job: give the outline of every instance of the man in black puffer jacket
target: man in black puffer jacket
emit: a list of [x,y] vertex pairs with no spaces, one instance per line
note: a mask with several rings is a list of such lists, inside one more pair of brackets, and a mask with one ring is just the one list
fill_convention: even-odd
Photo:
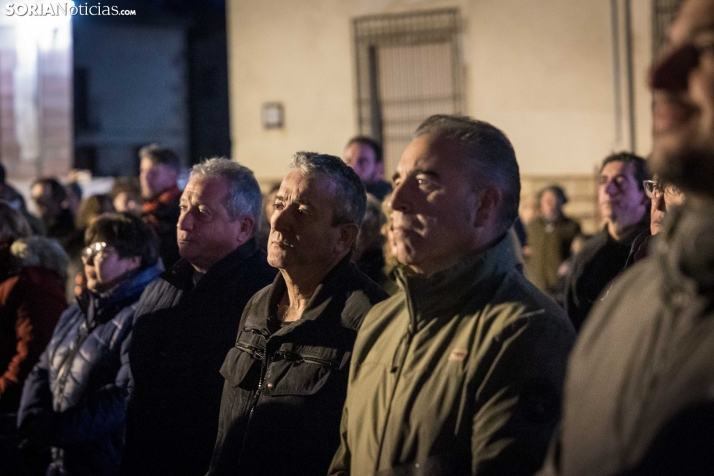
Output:
[[223,379],[219,372],[224,357],[233,344],[242,310],[254,293],[271,282],[277,272],[267,264],[265,253],[259,250],[253,237],[261,206],[261,192],[250,170],[226,159],[212,159],[194,167],[180,201],[181,214],[177,226],[178,243],[182,259],[146,290],[139,303],[129,361],[136,386],[128,407],[126,446],[121,472],[127,475],[201,475],[207,471],[216,434]]

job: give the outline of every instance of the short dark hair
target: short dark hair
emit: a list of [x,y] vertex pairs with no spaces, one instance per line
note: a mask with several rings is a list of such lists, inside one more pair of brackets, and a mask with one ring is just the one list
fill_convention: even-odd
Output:
[[139,151],[139,159],[149,159],[154,163],[162,164],[172,168],[173,169],[178,171],[180,167],[180,162],[177,155],[171,148],[163,147],[155,143],[153,143],[143,147]]
[[49,187],[52,200],[59,203],[64,202],[67,198],[67,191],[56,178],[50,177],[43,177],[33,180],[31,187],[34,187],[36,185],[47,186]]
[[370,137],[361,135],[353,137],[349,140],[346,146],[347,147],[355,143],[369,147],[374,151],[375,159],[375,163],[383,163],[383,149],[381,144],[376,140]]
[[433,115],[420,124],[415,133],[415,137],[426,135],[442,136],[458,142],[464,160],[475,186],[495,185],[501,190],[503,197],[500,213],[500,221],[504,231],[510,227],[518,215],[521,188],[519,168],[512,144],[503,132],[491,124],[464,116],[448,115]]
[[651,179],[651,175],[647,167],[647,164],[645,159],[632,153],[622,151],[624,152],[613,153],[604,159],[600,168],[599,173],[601,173],[604,168],[608,163],[615,162],[632,163],[634,170],[634,178],[640,191],[644,191],[644,186],[643,181]]
[[158,259],[158,239],[154,230],[139,217],[126,211],[119,213],[107,213],[101,215],[91,222],[85,233],[85,245],[88,246],[96,242],[105,242],[116,249],[120,258],[126,258],[136,256],[141,257],[141,270],[154,265]]
[[352,223],[361,226],[365,213],[367,197],[364,185],[353,169],[345,164],[340,158],[331,155],[300,151],[295,154],[290,164],[290,170],[298,170],[307,177],[317,174],[321,174],[331,180],[335,186],[334,212],[332,222],[332,226],[348,223]]

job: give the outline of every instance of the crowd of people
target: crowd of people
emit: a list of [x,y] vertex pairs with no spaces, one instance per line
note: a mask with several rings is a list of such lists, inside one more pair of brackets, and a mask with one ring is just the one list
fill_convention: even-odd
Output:
[[30,187],[37,217],[0,172],[0,475],[472,475],[609,476],[714,474],[714,261],[714,0],[687,0],[670,32],[670,48],[649,75],[654,99],[653,153],[646,159],[624,151],[604,157],[597,177],[602,228],[590,237],[562,211],[569,198],[563,188],[554,184],[538,192],[536,216],[518,217],[521,188],[516,152],[505,133],[490,123],[462,116],[434,115],[419,125],[389,181],[385,180],[381,145],[362,135],[348,141],[341,156],[298,151],[286,165],[287,175],[262,193],[251,169],[225,158],[210,158],[192,167],[184,190],[178,187],[179,159],[173,151],[154,144],[141,149],[139,179],[118,178],[109,194],[82,198],[82,187],[41,176]]

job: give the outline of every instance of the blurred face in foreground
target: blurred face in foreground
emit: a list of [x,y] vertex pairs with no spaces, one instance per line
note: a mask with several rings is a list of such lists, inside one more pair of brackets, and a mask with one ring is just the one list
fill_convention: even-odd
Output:
[[650,80],[653,91],[653,152],[650,162],[651,169],[665,180],[686,191],[714,198],[714,0],[689,0],[684,4],[678,17],[671,27],[667,52],[660,61],[653,66]]

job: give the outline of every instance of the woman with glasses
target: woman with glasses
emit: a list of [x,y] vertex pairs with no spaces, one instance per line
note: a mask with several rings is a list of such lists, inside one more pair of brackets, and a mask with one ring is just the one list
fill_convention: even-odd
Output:
[[26,461],[36,461],[43,448],[51,447],[52,459],[46,474],[79,475],[118,475],[122,451],[126,403],[132,387],[132,379],[129,368],[128,355],[135,306],[144,289],[163,270],[158,258],[158,243],[155,233],[134,214],[102,214],[85,231],[85,247],[82,256],[88,287],[61,316],[48,346],[24,385],[18,419]]

